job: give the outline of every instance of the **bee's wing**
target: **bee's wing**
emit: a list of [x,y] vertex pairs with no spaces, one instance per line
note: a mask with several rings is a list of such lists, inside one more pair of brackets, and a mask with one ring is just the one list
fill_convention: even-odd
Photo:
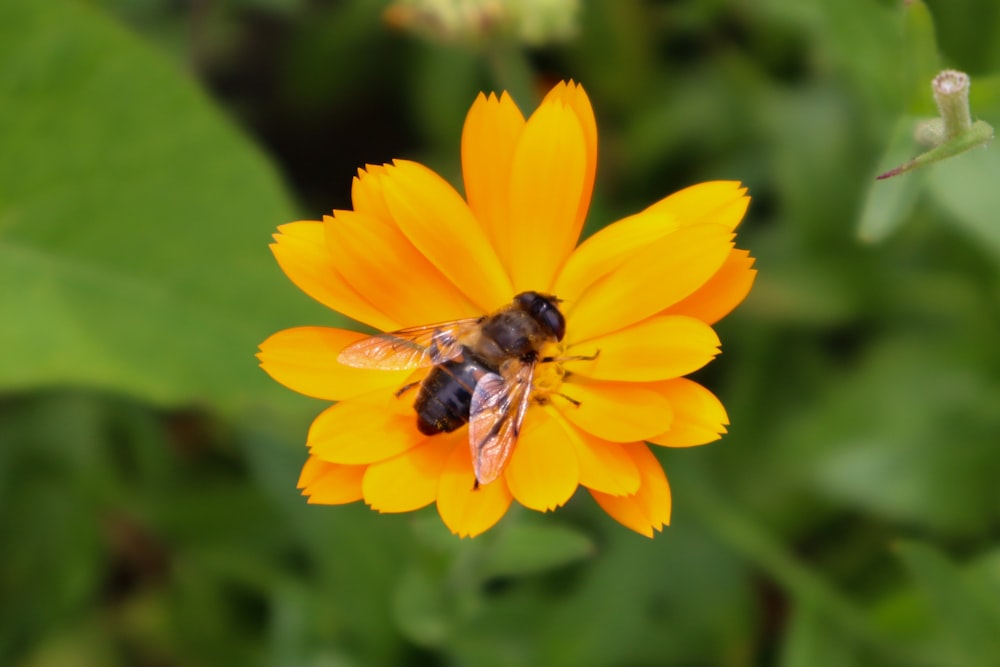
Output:
[[504,376],[493,373],[486,374],[478,381],[472,396],[470,411],[470,444],[474,470],[478,484],[487,484],[495,480],[503,470],[512,452],[519,435],[529,402],[535,364],[512,361],[503,370]]
[[439,364],[459,356],[462,351],[462,339],[471,333],[481,318],[471,318],[442,323],[415,327],[373,335],[350,344],[339,353],[338,360],[341,364],[353,367],[387,370],[404,370]]

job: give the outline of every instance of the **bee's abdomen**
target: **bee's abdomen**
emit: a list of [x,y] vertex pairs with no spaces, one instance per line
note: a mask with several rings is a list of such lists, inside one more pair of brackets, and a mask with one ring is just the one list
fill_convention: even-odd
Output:
[[469,421],[469,417],[472,395],[479,377],[491,370],[467,353],[464,359],[449,361],[433,367],[422,383],[414,405],[417,416],[418,431],[426,435],[454,431]]

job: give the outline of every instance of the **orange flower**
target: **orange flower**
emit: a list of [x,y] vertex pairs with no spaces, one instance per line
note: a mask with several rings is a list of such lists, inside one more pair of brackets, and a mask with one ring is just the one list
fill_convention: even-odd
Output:
[[754,280],[753,260],[731,240],[749,202],[739,182],[709,182],[687,188],[601,230],[576,246],[590,202],[596,165],[597,133],[592,109],[582,86],[563,82],[554,87],[527,121],[507,94],[478,97],[468,115],[461,140],[465,199],[427,166],[404,160],[360,170],[352,191],[353,210],[281,226],[272,249],[282,269],[299,288],[328,307],[383,331],[479,316],[509,304],[520,291],[557,295],[566,321],[565,337],[544,354],[564,359],[538,365],[524,426],[499,479],[476,487],[467,427],[427,437],[418,431],[411,393],[396,394],[413,379],[411,370],[390,371],[341,365],[339,352],[365,335],[340,328],[304,327],[281,331],[264,342],[258,355],[265,372],[294,391],[336,402],[316,418],[306,439],[310,452],[298,483],[312,503],[337,504],[362,500],[379,512],[408,512],[435,503],[443,522],[456,534],[473,537],[496,524],[513,501],[542,512],[560,507],[583,485],[611,517],[648,537],[669,522],[672,499],[664,472],[647,444],[686,448],[719,439],[728,422],[724,407],[708,390],[683,376],[705,366],[718,352],[719,341],[711,326],[742,301]]

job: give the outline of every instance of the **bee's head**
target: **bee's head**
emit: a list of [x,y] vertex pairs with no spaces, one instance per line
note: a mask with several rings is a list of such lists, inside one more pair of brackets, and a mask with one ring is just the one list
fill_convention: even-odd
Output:
[[556,296],[546,295],[531,291],[518,294],[515,298],[515,303],[526,312],[550,335],[558,342],[562,340],[565,334],[565,319],[558,307],[559,300]]

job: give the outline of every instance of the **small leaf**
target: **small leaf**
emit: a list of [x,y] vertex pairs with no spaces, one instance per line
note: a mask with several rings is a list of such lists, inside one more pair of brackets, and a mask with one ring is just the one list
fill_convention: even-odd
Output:
[[573,529],[562,526],[519,523],[506,526],[486,556],[482,571],[483,578],[528,575],[567,565],[594,554],[594,545],[589,537]]
[[[919,197],[922,178],[896,179],[886,182],[874,182],[870,184],[858,227],[858,235],[864,242],[877,243],[882,241],[895,231],[910,218]],[[910,116],[905,116],[898,121],[884,155],[879,164],[879,173],[906,160],[913,150],[914,142],[913,131],[917,119]]]

